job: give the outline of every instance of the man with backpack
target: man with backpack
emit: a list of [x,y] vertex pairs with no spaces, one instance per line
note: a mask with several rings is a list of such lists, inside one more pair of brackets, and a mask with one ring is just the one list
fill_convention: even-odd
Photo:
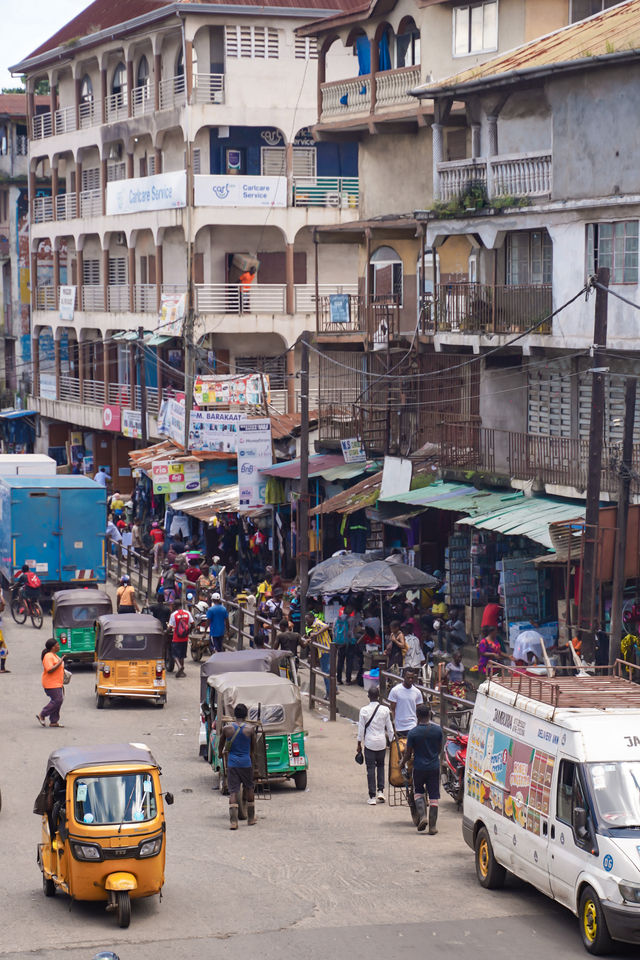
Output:
[[186,676],[184,668],[184,661],[187,655],[188,641],[190,629],[194,621],[190,611],[181,606],[179,602],[173,603],[173,611],[169,619],[169,627],[173,630],[172,645],[174,658],[178,667],[175,675],[178,679]]
[[21,569],[20,573],[16,574],[16,579],[15,590],[21,592],[23,596],[36,602],[39,598],[39,592],[41,585],[41,581],[37,574],[25,563]]

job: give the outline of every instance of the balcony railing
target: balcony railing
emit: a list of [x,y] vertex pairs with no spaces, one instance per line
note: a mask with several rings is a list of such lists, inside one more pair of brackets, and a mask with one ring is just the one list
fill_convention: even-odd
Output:
[[77,200],[75,192],[71,193],[60,194],[55,198],[56,216],[56,220],[67,220],[74,219],[77,215]]
[[416,87],[420,81],[420,66],[410,66],[392,70],[379,72],[375,75],[376,89],[376,111],[399,105],[416,103],[415,98],[409,95],[408,91]]
[[316,207],[357,208],[359,201],[359,179],[355,177],[321,177],[317,178],[294,178],[293,189],[293,206],[300,207]]
[[83,387],[83,402],[87,404],[102,406],[105,402],[105,395],[104,382],[100,380],[89,380],[85,379]]
[[107,290],[107,303],[109,312],[128,312],[130,308],[129,301],[129,284],[109,284]]
[[80,128],[83,129],[89,128],[100,123],[100,118],[93,99],[80,103],[79,108],[79,112]]
[[193,102],[198,103],[224,103],[225,96],[224,79],[224,74],[207,74],[197,73],[194,78]]
[[400,302],[397,297],[391,296],[370,297],[368,307],[364,296],[349,294],[345,312],[332,309],[331,296],[321,296],[318,309],[317,333],[339,338],[347,335],[360,334],[374,344],[383,345],[396,338],[399,333]]
[[99,189],[93,189],[80,192],[80,214],[82,218],[88,218],[102,216],[102,191]]
[[55,135],[62,135],[74,132],[77,128],[75,106],[66,106],[56,110],[54,118],[54,123]]
[[81,301],[83,310],[88,311],[104,311],[104,289],[102,284],[84,284],[81,289],[82,296]]
[[204,284],[196,286],[197,308],[199,312],[235,314],[248,313],[283,313],[286,308],[286,284],[255,284],[247,289],[238,284]]
[[186,103],[186,94],[185,79],[184,75],[179,75],[160,81],[159,85],[160,99],[160,108],[161,110],[184,106]]
[[344,116],[357,113],[369,112],[371,103],[371,75],[366,75],[355,78],[330,82],[322,84],[322,120],[338,116]]
[[136,284],[134,287],[134,308],[136,312],[147,313],[153,313],[157,312],[157,305],[156,286],[153,284]]
[[[315,313],[316,297],[316,289],[314,284],[297,284],[295,287],[295,309],[296,313],[305,313],[310,314]],[[349,284],[336,285],[330,284],[318,284],[318,290],[319,300],[337,294],[347,294],[350,296],[356,296],[358,288],[357,283]]]
[[33,203],[33,215],[34,223],[40,223],[53,221],[53,198],[49,196],[41,197],[35,197]]
[[128,115],[128,104],[127,91],[125,90],[110,95],[105,98],[105,112],[106,122],[110,123],[126,119]]
[[538,152],[461,160],[438,163],[437,168],[439,179],[439,198],[444,202],[463,197],[469,187],[481,185],[485,190],[489,199],[502,196],[531,197],[548,196],[552,191],[552,156],[550,151]]
[[[480,334],[487,333],[523,333],[552,313],[552,284],[510,285],[487,285],[475,283],[436,284],[436,298],[425,297],[421,306],[419,329],[421,333],[432,334],[447,332]],[[551,334],[552,325],[550,320],[537,327],[535,332],[541,334]]]
[[53,132],[53,125],[51,111],[46,113],[38,114],[32,119],[32,139],[35,140],[51,137]]
[[61,376],[58,378],[59,386],[59,399],[63,401],[80,402],[80,386],[79,379],[66,376]]
[[40,310],[51,311],[56,310],[57,306],[56,299],[56,291],[54,286],[51,285],[47,286],[40,286],[36,287],[35,295],[35,309]]
[[153,89],[149,83],[145,83],[132,89],[132,112],[134,117],[137,117],[153,113],[154,111],[154,100]]

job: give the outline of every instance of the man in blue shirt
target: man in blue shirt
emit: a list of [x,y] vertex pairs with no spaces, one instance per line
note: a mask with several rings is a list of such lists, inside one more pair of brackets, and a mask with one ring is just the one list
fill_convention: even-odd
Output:
[[228,612],[221,602],[221,598],[219,593],[212,594],[212,605],[207,612],[207,618],[209,622],[210,634],[211,641],[210,644],[211,653],[217,652],[221,652],[223,648],[223,639],[226,632],[228,635]]
[[[438,803],[440,795],[440,757],[443,741],[443,734],[440,726],[431,722],[431,712],[427,704],[421,703],[416,706],[417,725],[407,733],[406,747],[400,762],[401,768],[405,766],[412,755],[414,759],[413,768],[413,782],[415,803],[419,818],[417,829],[422,833],[429,824],[429,834],[433,835],[437,833],[436,825],[438,813]],[[426,806],[425,793],[429,799],[428,820]]]
[[234,709],[235,722],[225,725],[222,730],[218,745],[218,754],[221,759],[228,743],[226,761],[229,796],[230,830],[238,829],[239,793],[242,785],[247,808],[247,821],[250,826],[256,824],[253,767],[253,760],[256,748],[256,727],[247,721],[248,711],[247,706],[239,702]]

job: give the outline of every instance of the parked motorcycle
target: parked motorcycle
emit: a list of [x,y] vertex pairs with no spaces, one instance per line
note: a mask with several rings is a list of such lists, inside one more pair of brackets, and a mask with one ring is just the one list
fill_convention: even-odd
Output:
[[448,735],[444,747],[441,772],[441,780],[443,788],[454,800],[460,810],[463,799],[467,749],[468,743],[468,735],[460,733]]

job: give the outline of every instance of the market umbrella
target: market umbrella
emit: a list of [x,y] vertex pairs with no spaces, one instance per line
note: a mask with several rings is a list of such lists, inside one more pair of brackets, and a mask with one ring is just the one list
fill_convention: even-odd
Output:
[[348,585],[341,587],[355,592],[383,592],[392,593],[400,590],[439,586],[439,581],[432,576],[414,567],[401,563],[384,560],[377,560],[352,570],[346,571],[333,581],[327,584],[326,592],[341,592],[335,588],[337,581],[345,582],[349,573],[350,577]]
[[369,562],[365,555],[356,553],[345,553],[337,556],[333,556],[315,565],[310,571],[309,578],[308,594],[314,596],[324,593],[326,583],[341,574],[360,567]]

